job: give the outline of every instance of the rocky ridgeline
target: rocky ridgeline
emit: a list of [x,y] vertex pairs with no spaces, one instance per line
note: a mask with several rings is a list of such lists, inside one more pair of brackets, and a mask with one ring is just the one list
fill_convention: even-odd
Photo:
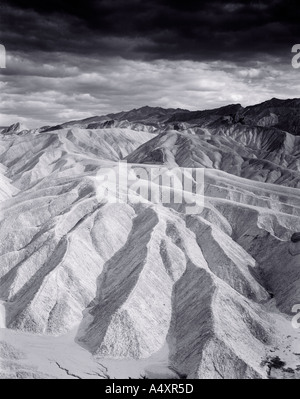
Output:
[[[188,115],[186,110],[145,109],[114,115],[114,123],[89,119],[81,127],[74,121],[67,126],[17,134],[2,134],[0,141],[0,199],[0,332],[1,375],[14,378],[18,375],[44,377],[53,375],[62,378],[66,370],[69,378],[87,378],[86,371],[98,378],[105,378],[121,368],[119,360],[136,362],[153,376],[153,370],[147,362],[162,353],[164,365],[162,375],[185,376],[192,378],[276,378],[274,357],[278,356],[284,365],[279,378],[297,378],[299,332],[291,326],[292,308],[300,299],[300,252],[299,141],[297,136],[273,127],[243,125],[241,115],[246,112],[234,106],[214,113],[222,119],[219,129],[214,125],[217,119],[205,114],[211,121],[211,127],[190,127],[185,119],[175,121],[177,114]],[[180,168],[205,168],[203,211],[193,214],[187,213],[185,204],[137,203],[133,200],[114,204],[98,198],[99,186],[98,172],[104,167],[116,168],[119,160],[126,160],[137,168],[159,168],[163,165]],[[157,122],[164,124],[167,117],[180,126],[153,131],[145,127]],[[22,350],[9,334],[12,329],[19,334],[19,342],[26,343]],[[55,341],[66,357],[45,347],[52,348]],[[267,118],[268,104],[264,104],[259,118]],[[224,119],[229,112],[239,112],[239,118]],[[276,113],[277,101],[272,101],[272,113]],[[274,123],[273,116],[263,124]],[[247,112],[253,118],[254,110]]]

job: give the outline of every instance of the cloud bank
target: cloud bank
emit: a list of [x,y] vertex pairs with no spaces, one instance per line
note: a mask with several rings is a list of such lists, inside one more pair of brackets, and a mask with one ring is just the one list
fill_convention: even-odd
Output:
[[0,43],[5,45],[7,50],[7,69],[0,69],[1,115],[0,125],[7,125],[18,120],[32,127],[59,123],[71,119],[75,119],[147,105],[196,109],[211,108],[231,103],[253,104],[275,96],[281,98],[296,97],[299,92],[299,70],[294,70],[291,65],[291,48],[299,39],[299,8],[294,1],[233,1],[229,2],[206,1],[108,0],[86,1],[81,6],[63,1],[46,2],[13,0],[2,4],[0,10]]

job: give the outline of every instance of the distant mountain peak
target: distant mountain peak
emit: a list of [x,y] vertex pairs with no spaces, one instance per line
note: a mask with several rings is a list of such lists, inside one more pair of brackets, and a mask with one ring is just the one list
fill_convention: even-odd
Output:
[[[228,124],[232,125],[240,123],[252,127],[256,126],[263,127],[274,127],[288,132],[296,136],[300,135],[300,98],[288,99],[279,99],[275,97],[261,103],[245,107],[238,103],[225,105],[217,108],[193,111],[179,108],[164,108],[157,106],[152,106],[146,105],[126,111],[91,117],[80,120],[75,120],[64,123],[60,125],[49,127],[42,129],[43,132],[56,130],[60,128],[79,127],[86,128],[91,125],[94,128],[105,128],[109,125],[117,127],[121,124],[123,125],[119,127],[130,127],[136,131],[136,125],[143,124],[148,131],[155,129],[168,128],[174,128],[174,125],[182,124],[182,128],[187,128],[188,125],[202,127],[215,127]],[[139,125],[137,130],[142,130]],[[10,126],[9,131],[14,130]]]
[[19,133],[25,130],[28,130],[25,125],[24,125],[19,122],[16,123],[11,125],[11,126],[5,128],[2,131],[3,134],[10,134]]

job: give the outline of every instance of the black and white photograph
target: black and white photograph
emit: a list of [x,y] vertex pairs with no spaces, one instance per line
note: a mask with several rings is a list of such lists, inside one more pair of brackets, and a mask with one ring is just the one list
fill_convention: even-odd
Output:
[[123,397],[159,394],[196,394],[197,380],[280,380],[300,379],[300,3],[293,0],[197,0],[88,0],[75,2],[68,0],[3,0],[0,5],[0,380],[97,380],[99,394],[119,394]]

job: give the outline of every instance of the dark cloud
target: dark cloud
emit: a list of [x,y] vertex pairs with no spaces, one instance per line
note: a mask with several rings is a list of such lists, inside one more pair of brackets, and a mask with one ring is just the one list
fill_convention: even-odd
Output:
[[62,51],[80,54],[116,55],[134,59],[173,59],[206,60],[220,59],[243,60],[261,56],[266,54],[271,55],[284,56],[289,53],[292,45],[297,42],[300,35],[299,21],[300,17],[300,7],[295,0],[251,1],[243,1],[233,0],[229,2],[220,1],[160,0],[87,0],[83,2],[57,1],[12,0],[5,2],[0,11],[1,15],[0,41],[12,50],[41,51]]
[[33,60],[24,59],[19,56],[9,56],[7,69],[0,79],[1,105],[0,125],[7,125],[20,121],[31,127],[46,125],[54,125],[67,121],[124,110],[129,110],[144,105],[180,108],[184,108],[193,110],[218,107],[231,103],[254,104],[278,96],[282,98],[295,97],[295,93],[299,93],[300,88],[298,71],[292,69],[288,70],[275,63],[256,63],[251,68],[239,67],[234,63],[158,60],[148,61],[126,60],[120,57],[88,58],[77,55],[66,54],[55,57],[51,60],[44,57],[42,62],[37,63]]
[[231,103],[253,104],[274,97],[288,98],[297,96],[300,90],[299,71],[291,67],[291,47],[300,41],[300,8],[296,1],[276,0],[265,1],[165,0],[87,0],[81,2],[63,1],[11,0],[0,3],[0,42],[7,48],[7,69],[0,69],[0,86],[1,104],[0,125],[7,125],[19,121],[34,127],[134,108],[144,105],[187,108],[193,110],[221,106]]

